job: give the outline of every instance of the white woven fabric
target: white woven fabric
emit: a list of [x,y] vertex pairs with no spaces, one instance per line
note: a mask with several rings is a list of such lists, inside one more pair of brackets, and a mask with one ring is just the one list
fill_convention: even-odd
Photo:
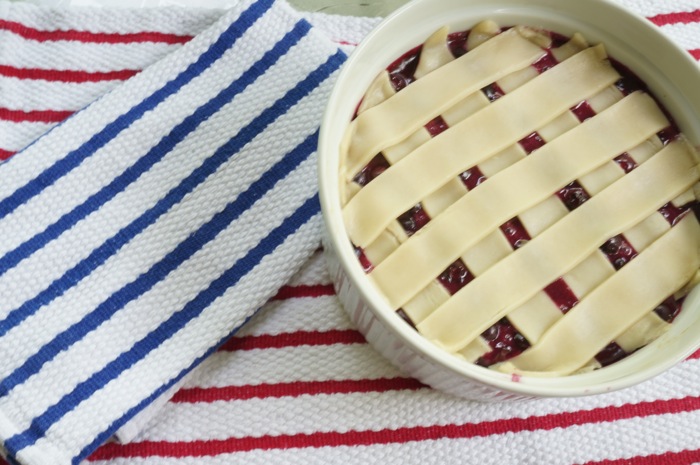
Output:
[[68,40],[43,42],[40,53],[17,53],[21,33],[7,41],[6,67],[18,69],[73,67],[83,54],[96,59],[83,73],[106,73],[117,58],[128,69],[144,64],[143,55],[168,55],[47,133],[0,166],[0,232],[5,239],[0,246],[0,347],[0,436],[11,460],[29,464],[66,464],[80,461],[124,423],[174,385],[253,314],[301,265],[319,244],[319,205],[314,180],[316,139],[321,112],[335,74],[345,55],[284,3],[269,0],[241,1],[176,52],[171,44],[144,49],[123,44],[82,43],[80,49],[72,49]]
[[[700,359],[694,357],[652,381],[624,391],[591,398],[546,400],[507,404],[480,404],[447,397],[406,378],[363,342],[333,297],[320,255],[316,254],[296,277],[233,338],[192,372],[170,402],[155,404],[134,423],[124,425],[120,438],[134,437],[152,412],[162,406],[158,414],[129,445],[107,444],[90,457],[88,462],[106,465],[158,465],[259,463],[306,464],[575,464],[700,464]],[[183,44],[218,21],[223,12],[207,10],[165,9],[136,10],[44,9],[28,5],[0,3],[0,153],[11,155],[79,109],[159,59],[180,50]],[[25,389],[0,398],[1,411],[20,401],[22,422],[56,402],[43,393],[46,386],[67,390],[84,372],[60,368],[85,361],[85,376],[119,352],[122,343],[138,339],[163,317],[154,310],[133,326],[103,326],[42,367],[45,377],[28,378]],[[134,374],[133,381],[110,385],[93,404],[84,403],[58,421],[71,421],[50,435],[67,432],[69,441],[90,436],[87,429],[127,405],[147,381],[176,371],[159,361]],[[700,1],[618,0],[621,4],[651,19],[680,44],[700,57]],[[120,250],[139,260],[115,260],[116,271],[98,277],[116,287],[126,281],[126,271],[136,274],[199,224],[180,221],[175,211],[164,215],[163,236],[174,242],[154,248],[135,239]],[[41,281],[61,273],[61,263],[38,264],[37,257],[20,262],[0,278],[13,280],[13,293],[3,293],[0,308],[3,315],[41,288]],[[324,45],[326,57],[338,46],[348,51],[378,20],[316,15],[306,16],[335,46]],[[0,249],[4,254],[62,210],[35,204],[20,207],[14,215],[29,226],[6,225]],[[28,325],[26,332],[8,332],[7,362],[0,365],[2,378],[52,334]],[[218,135],[183,143],[181,158],[187,164],[222,142],[229,128],[215,115],[204,124]],[[129,128],[136,137],[155,141],[188,112],[170,100],[162,120],[153,114],[149,129]],[[145,196],[133,196],[139,206],[159,199],[150,186],[171,185],[188,169],[179,166],[174,171],[152,172],[153,179],[139,178]],[[68,262],[82,259],[80,253],[100,241],[82,234],[79,229],[66,231],[61,255]],[[162,289],[153,301],[183,301],[204,281],[191,280],[183,267],[180,285]],[[119,170],[140,154],[104,147],[104,166]],[[269,282],[267,274],[251,274],[246,290],[265,284],[268,294],[249,297],[248,305],[265,300],[283,281]],[[208,215],[222,205],[214,185],[182,201],[201,200]],[[80,199],[99,188],[105,181],[90,178],[75,184],[65,198]],[[116,203],[109,222],[97,222],[102,238],[129,221]],[[191,339],[166,348],[173,353],[213,339],[207,324],[199,334],[194,326]],[[118,428],[120,421],[107,425],[88,448],[65,449],[79,459]],[[317,237],[310,231],[293,248],[297,262],[317,246]],[[78,308],[58,314],[42,308],[58,326],[81,316]],[[195,270],[215,272],[220,256],[203,254]],[[311,104],[288,115],[291,121],[310,129],[319,114],[302,122],[297,116],[310,110]],[[242,303],[206,309],[226,320]],[[19,172],[0,186],[1,198],[23,179]],[[37,151],[38,142],[27,151],[38,155],[28,164],[33,170],[48,163]],[[257,38],[270,48],[282,30]],[[254,171],[258,165],[229,165],[236,173]],[[225,240],[233,257],[246,244]],[[110,289],[91,284],[92,273],[80,283],[104,293]],[[60,453],[27,463],[54,464]],[[38,313],[24,321],[36,326],[46,320]],[[211,314],[204,314],[192,323],[214,321]],[[228,189],[239,182],[223,176]],[[313,195],[314,186],[310,180],[304,195]],[[231,60],[235,70],[247,65]],[[251,155],[261,156],[251,142]],[[57,129],[64,130],[78,115]]]

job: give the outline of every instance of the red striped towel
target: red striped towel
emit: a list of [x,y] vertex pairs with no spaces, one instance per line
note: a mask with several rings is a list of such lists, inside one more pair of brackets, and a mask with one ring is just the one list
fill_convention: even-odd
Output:
[[[482,404],[456,399],[434,391],[401,374],[373,351],[351,325],[333,294],[320,254],[316,255],[241,332],[205,361],[130,444],[107,443],[89,458],[88,462],[119,465],[250,464],[326,464],[330,463],[379,464],[431,463],[440,464],[657,464],[680,465],[700,462],[700,353],[654,380],[627,390],[591,398],[542,400],[504,404]],[[218,11],[164,9],[130,11],[41,9],[3,4],[0,8],[0,150],[6,158],[60,121],[159,58],[171,52],[219,18]],[[617,0],[622,4],[650,19],[700,60],[700,0]],[[349,50],[377,20],[314,15],[308,19]],[[135,424],[121,437],[130,437],[141,425]]]

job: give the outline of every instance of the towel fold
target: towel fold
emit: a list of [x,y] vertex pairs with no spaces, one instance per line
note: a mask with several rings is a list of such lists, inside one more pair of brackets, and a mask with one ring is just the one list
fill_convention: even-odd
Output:
[[244,0],[191,41],[77,113],[0,166],[0,304],[0,436],[11,461],[37,465],[78,463],[126,422],[181,379],[238,328],[290,277],[319,246],[319,210],[315,178],[315,154],[319,120],[334,76],[345,58],[343,53],[284,3],[271,0]]

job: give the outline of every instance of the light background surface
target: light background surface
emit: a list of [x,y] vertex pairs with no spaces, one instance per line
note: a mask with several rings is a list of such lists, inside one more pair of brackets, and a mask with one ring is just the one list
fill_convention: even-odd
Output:
[[[288,0],[290,4],[303,11],[318,12],[333,14],[374,17],[379,16],[385,16],[409,0]],[[170,5],[211,8],[224,7],[236,0],[11,0],[47,5],[85,5],[119,7],[140,7]]]

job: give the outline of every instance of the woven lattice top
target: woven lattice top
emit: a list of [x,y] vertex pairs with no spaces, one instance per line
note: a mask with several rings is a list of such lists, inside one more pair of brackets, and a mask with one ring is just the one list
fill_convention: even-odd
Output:
[[492,22],[483,22],[464,34],[438,30],[419,49],[411,51],[379,75],[368,90],[348,130],[343,147],[343,212],[348,233],[371,277],[393,308],[401,312],[424,336],[461,357],[500,370],[555,375],[596,368],[616,361],[658,337],[675,317],[700,265],[700,226],[692,210],[696,203],[695,186],[699,178],[697,153],[633,74],[609,60],[602,45],[590,46],[578,33],[569,39],[523,26],[502,30]]

